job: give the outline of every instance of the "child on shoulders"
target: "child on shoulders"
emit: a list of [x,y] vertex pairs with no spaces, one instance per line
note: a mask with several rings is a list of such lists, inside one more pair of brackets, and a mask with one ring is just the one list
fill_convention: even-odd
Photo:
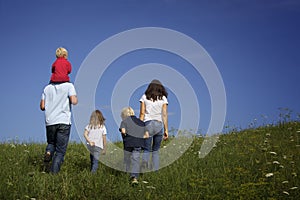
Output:
[[52,65],[52,74],[50,79],[50,83],[54,83],[58,84],[60,83],[69,82],[70,80],[69,76],[67,76],[71,73],[72,69],[71,63],[67,60],[68,56],[68,52],[65,48],[61,47],[58,47],[56,51],[56,58],[57,58],[53,64]]

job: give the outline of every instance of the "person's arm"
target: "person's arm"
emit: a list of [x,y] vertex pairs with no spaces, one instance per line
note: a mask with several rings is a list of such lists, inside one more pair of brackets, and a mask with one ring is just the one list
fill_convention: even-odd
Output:
[[126,129],[125,128],[121,128],[120,130],[122,135],[125,136],[126,136]]
[[139,117],[141,121],[144,121],[145,113],[146,107],[145,109],[145,104],[146,103],[142,102],[140,104],[140,113]]
[[89,140],[88,135],[89,132],[86,130],[84,132],[84,137],[88,143],[92,146],[96,145],[95,144],[95,143]]
[[107,144],[106,139],[106,135],[103,135],[103,147],[102,154],[105,155],[106,153]]
[[71,104],[76,105],[78,103],[78,99],[76,95],[71,96],[69,97],[70,101]]
[[164,135],[163,139],[166,140],[168,139],[168,113],[167,108],[168,104],[163,104],[162,111],[162,117],[164,129]]
[[42,99],[40,102],[40,108],[43,112],[45,109],[45,100]]

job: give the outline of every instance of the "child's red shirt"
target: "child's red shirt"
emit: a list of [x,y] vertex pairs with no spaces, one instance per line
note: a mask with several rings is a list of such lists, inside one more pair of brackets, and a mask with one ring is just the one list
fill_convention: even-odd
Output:
[[66,59],[62,57],[59,58],[58,57],[54,63],[53,62],[52,69],[51,82],[69,82],[70,80],[68,74],[70,74],[72,69],[71,63]]

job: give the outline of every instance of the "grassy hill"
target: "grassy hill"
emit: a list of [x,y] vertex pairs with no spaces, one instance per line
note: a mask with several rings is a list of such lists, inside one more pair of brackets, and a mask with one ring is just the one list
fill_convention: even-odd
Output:
[[[129,183],[128,174],[110,168],[100,163],[97,174],[90,174],[89,169],[89,154],[83,145],[70,143],[61,172],[57,175],[48,174],[43,172],[43,164],[42,157],[46,144],[22,144],[8,143],[0,144],[0,199],[152,199],[272,199],[300,199],[300,123],[292,122],[275,126],[263,127],[220,135],[219,140],[211,152],[205,158],[199,158],[199,151],[204,138],[195,138],[191,146],[180,158],[170,165],[156,172],[144,173],[140,178],[140,184],[136,187],[132,187]],[[163,146],[169,146],[165,142]]]

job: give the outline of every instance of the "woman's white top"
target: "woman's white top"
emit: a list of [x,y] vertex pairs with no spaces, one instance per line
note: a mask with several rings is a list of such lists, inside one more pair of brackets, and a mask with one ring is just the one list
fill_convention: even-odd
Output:
[[168,101],[166,97],[164,95],[162,99],[163,100],[155,100],[157,101],[149,100],[147,99],[145,94],[141,97],[140,102],[143,102],[145,105],[145,114],[144,121],[154,120],[161,121],[162,121],[162,108],[163,104],[168,104]]

